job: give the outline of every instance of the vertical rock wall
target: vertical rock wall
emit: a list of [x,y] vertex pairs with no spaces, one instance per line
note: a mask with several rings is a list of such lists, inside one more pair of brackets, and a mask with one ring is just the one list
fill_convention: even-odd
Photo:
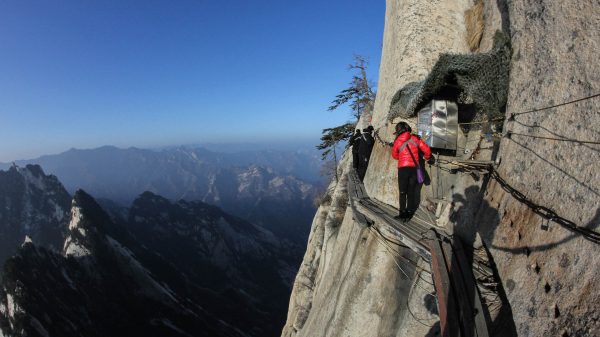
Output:
[[[494,258],[511,304],[518,336],[600,336],[600,246],[590,242],[550,221],[544,220],[504,191],[493,180],[489,185],[477,219],[477,225]],[[499,154],[501,161],[498,170],[510,185],[522,192],[535,203],[551,208],[559,215],[580,225],[600,231],[600,146],[530,137],[544,137],[600,141],[600,97],[578,103],[516,116],[514,120],[505,122],[504,130],[522,134],[502,139]],[[532,0],[511,2],[507,5],[513,49],[512,64],[507,114],[549,106],[600,93],[600,2],[583,0],[564,2]]]
[[[401,88],[410,82],[423,80],[436,62],[441,53],[465,53],[469,50],[465,37],[464,11],[472,5],[471,0],[436,0],[430,1],[408,0],[387,0],[386,5],[386,13],[382,57],[379,73],[378,89],[372,123],[375,129],[379,129],[379,135],[386,141],[393,142],[394,123],[388,123],[387,118],[392,97]],[[377,141],[371,157],[371,162],[365,178],[365,184],[369,195],[392,205],[398,205],[398,196],[396,162],[390,157],[390,148]],[[407,122],[414,124],[414,119]]]

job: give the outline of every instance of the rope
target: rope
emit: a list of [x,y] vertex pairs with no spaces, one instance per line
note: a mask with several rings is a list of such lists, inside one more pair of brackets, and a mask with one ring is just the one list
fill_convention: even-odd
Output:
[[523,136],[526,137],[540,139],[551,140],[562,141],[578,143],[583,144],[593,144],[600,145],[600,141],[595,141],[581,140],[565,138],[558,138],[539,136],[524,134],[519,133],[515,133],[511,131],[507,131],[507,137],[509,138],[513,135]]
[[510,119],[512,119],[516,116],[535,112],[540,111],[546,110],[566,105],[571,104],[590,99],[597,97],[600,97],[600,93],[597,94],[585,97],[571,101],[565,102],[558,104],[541,108],[538,108],[526,111],[511,114]]

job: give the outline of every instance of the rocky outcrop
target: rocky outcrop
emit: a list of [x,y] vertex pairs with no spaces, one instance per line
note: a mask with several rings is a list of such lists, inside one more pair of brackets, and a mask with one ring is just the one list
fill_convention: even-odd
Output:
[[13,254],[23,241],[25,236],[29,236],[37,244],[58,251],[62,250],[62,244],[66,231],[66,225],[69,220],[68,214],[70,207],[70,196],[63,186],[55,176],[46,175],[39,165],[28,165],[24,167],[12,166],[6,171],[0,171],[0,189],[2,196],[0,200],[0,263]]
[[[493,161],[500,176],[532,202],[549,208],[577,224],[597,231],[600,224],[600,181],[596,167],[600,158],[598,144],[578,143],[571,140],[600,141],[597,125],[600,121],[600,98],[509,118],[512,113],[555,104],[599,93],[600,81],[597,58],[599,41],[600,10],[598,4],[584,1],[551,4],[543,1],[484,1],[481,40],[477,52],[490,51],[494,33],[499,30],[510,36],[513,48],[507,106],[503,125],[462,126],[459,136],[459,148],[454,156],[440,155],[440,159]],[[488,324],[492,336],[594,336],[599,334],[600,322],[596,308],[599,301],[599,246],[547,219],[542,218],[485,174],[450,171],[441,166],[427,166],[433,182],[421,190],[422,206],[436,212],[429,224],[443,227],[469,247],[486,252],[497,268],[498,290],[505,304],[491,311]],[[295,283],[283,336],[433,336],[437,333],[435,303],[428,294],[433,291],[428,281],[427,266],[402,247],[391,253],[370,232],[355,221],[345,205],[347,198],[342,181],[331,184],[328,203],[321,205],[314,219],[306,254]],[[388,0],[378,91],[372,123],[383,141],[393,141],[393,128],[398,119],[387,121],[391,98],[395,92],[410,82],[424,80],[441,53],[469,53],[463,14],[475,4],[470,1],[440,1]],[[364,183],[370,197],[397,207],[398,195],[395,166],[386,143],[376,142]],[[350,169],[346,158],[340,165],[340,172]],[[563,140],[551,140],[533,137],[558,138]],[[364,127],[369,121],[361,120],[359,124]],[[510,130],[513,136],[502,138]]]
[[[6,239],[6,249],[13,247],[0,275],[0,336],[210,336],[278,336],[285,317],[285,307],[301,252],[299,246],[281,238],[261,227],[229,214],[214,206],[197,201],[173,202],[147,191],[137,198],[125,219],[118,211],[110,217],[90,195],[79,189],[71,199],[55,176],[46,176],[39,166],[14,167],[7,172],[0,171],[0,186],[8,187],[0,191],[0,200],[8,207],[0,209],[0,220],[13,220],[0,223],[0,238]],[[43,239],[56,237],[53,246]]]

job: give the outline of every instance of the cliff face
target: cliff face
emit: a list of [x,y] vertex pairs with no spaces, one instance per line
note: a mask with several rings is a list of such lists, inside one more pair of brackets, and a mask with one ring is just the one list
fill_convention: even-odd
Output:
[[[554,222],[545,220],[504,192],[494,180],[488,187],[478,218],[478,227],[494,258],[511,304],[519,336],[600,336],[600,313],[597,308],[600,301],[600,246],[584,239]],[[551,208],[559,215],[581,226],[600,231],[600,171],[597,167],[600,162],[600,146],[536,138],[530,136],[600,141],[600,97],[551,109],[516,116],[505,123],[505,130],[515,133],[509,138],[501,139],[499,155],[501,162],[497,170],[510,184],[536,203]],[[513,49],[510,89],[507,106],[507,117],[514,113],[553,105],[600,93],[600,77],[598,57],[600,50],[600,4],[596,1],[549,2],[536,0],[511,2],[508,6]]]
[[[539,0],[509,2],[500,0],[484,2],[480,45],[476,53],[491,50],[493,33],[499,29],[510,36],[513,49],[507,107],[501,132],[512,131],[512,137],[486,137],[476,128],[461,130],[456,158],[467,160],[496,160],[496,170],[505,181],[536,204],[544,206],[579,225],[598,230],[600,219],[600,172],[595,168],[600,158],[600,146],[532,137],[562,138],[599,141],[600,98],[509,118],[513,113],[556,104],[599,93],[600,85],[597,56],[600,49],[600,9],[597,2],[579,1],[552,4]],[[500,336],[594,336],[600,334],[599,312],[594,309],[600,301],[598,246],[552,221],[545,220],[505,191],[496,181],[483,175],[455,174],[430,165],[428,170],[434,181],[421,190],[422,205],[438,212],[430,224],[442,227],[472,247],[486,249],[495,264],[499,280],[507,296],[509,321],[493,321],[491,334]],[[427,265],[408,249],[385,246],[370,229],[357,224],[347,206],[346,180],[330,185],[330,199],[320,207],[314,219],[305,257],[295,282],[283,336],[434,336],[438,330],[433,289]],[[387,121],[391,99],[397,90],[412,81],[423,80],[442,53],[469,53],[464,12],[475,4],[470,1],[448,1],[388,0],[378,92],[371,123],[385,141],[393,141],[393,129],[398,120]],[[395,164],[385,143],[376,142],[364,183],[369,196],[397,207],[398,194]],[[349,168],[349,158],[345,157],[338,169],[345,174]],[[500,325],[509,326],[506,331],[497,330]],[[367,125],[369,121],[361,120],[358,125]]]

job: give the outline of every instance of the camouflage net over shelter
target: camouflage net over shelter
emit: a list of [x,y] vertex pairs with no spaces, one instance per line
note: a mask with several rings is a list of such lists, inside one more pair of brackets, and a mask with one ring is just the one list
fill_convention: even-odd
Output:
[[408,118],[415,116],[421,107],[432,99],[439,97],[440,93],[448,88],[454,88],[456,93],[454,98],[458,103],[467,104],[473,104],[476,114],[472,121],[481,121],[501,117],[501,112],[506,103],[508,93],[509,75],[511,56],[510,38],[504,33],[496,32],[494,39],[494,47],[490,52],[474,54],[442,54],[430,73],[423,81],[409,83],[398,91],[392,99],[388,119],[391,120],[397,117]]

